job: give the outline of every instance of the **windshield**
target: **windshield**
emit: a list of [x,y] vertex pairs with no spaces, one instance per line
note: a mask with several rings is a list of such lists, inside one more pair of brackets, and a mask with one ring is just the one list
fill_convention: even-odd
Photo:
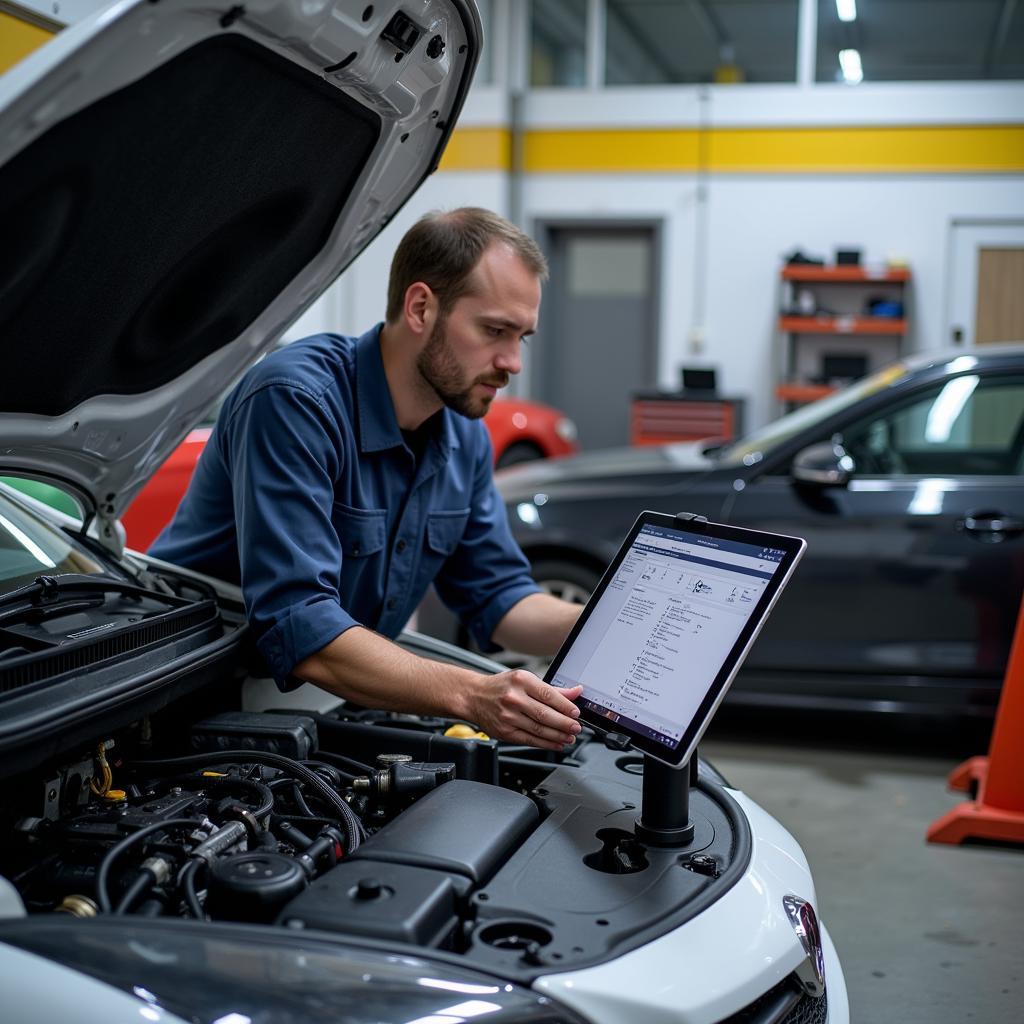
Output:
[[0,596],[42,575],[58,575],[67,573],[98,574],[105,572],[104,568],[53,526],[0,493]]
[[797,433],[821,421],[904,378],[909,371],[904,363],[896,363],[846,388],[786,415],[749,435],[732,445],[715,452],[716,461],[728,465],[750,465],[758,453],[765,455],[784,443]]

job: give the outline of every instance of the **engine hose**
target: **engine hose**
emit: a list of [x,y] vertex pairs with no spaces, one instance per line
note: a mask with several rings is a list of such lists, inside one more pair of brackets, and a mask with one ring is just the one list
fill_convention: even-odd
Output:
[[193,859],[187,864],[180,877],[180,883],[184,896],[184,901],[192,916],[199,920],[204,920],[205,916],[203,908],[199,901],[196,886],[196,876],[205,864],[201,859]]
[[156,883],[156,876],[152,871],[144,867],[113,910],[114,914],[126,914],[142,895]]
[[348,804],[320,775],[291,758],[266,751],[232,750],[192,755],[170,759],[135,761],[133,767],[151,770],[199,767],[222,764],[258,764],[280,770],[293,776],[313,789],[338,815],[345,834],[345,855],[351,854],[359,845],[364,834],[362,824]]
[[[251,779],[227,776],[219,778],[206,776],[200,776],[203,787],[214,792],[220,788],[228,793],[231,789],[248,791],[249,796],[248,801],[251,812],[256,819],[262,820],[273,810],[274,798],[269,786],[255,779]],[[191,776],[190,781],[197,781],[197,776]]]
[[153,823],[132,833],[119,842],[107,852],[100,864],[96,879],[96,891],[97,903],[102,913],[111,913],[112,905],[107,891],[110,872],[113,862],[123,853],[142,839],[159,831],[168,831],[175,828],[198,828],[204,824],[203,820],[190,818],[173,818]]

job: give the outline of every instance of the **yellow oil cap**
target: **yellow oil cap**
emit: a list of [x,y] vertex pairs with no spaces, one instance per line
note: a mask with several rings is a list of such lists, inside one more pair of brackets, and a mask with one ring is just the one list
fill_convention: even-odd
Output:
[[111,802],[121,802],[126,800],[126,791],[119,789],[110,789],[102,795],[104,799]]
[[471,726],[465,723],[456,723],[445,730],[444,735],[451,738],[488,740],[491,738],[485,733],[475,729]]

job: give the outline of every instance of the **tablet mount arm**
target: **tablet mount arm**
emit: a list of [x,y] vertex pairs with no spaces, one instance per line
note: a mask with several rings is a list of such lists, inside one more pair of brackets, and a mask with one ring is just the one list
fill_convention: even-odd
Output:
[[[693,839],[694,825],[689,816],[689,790],[697,781],[698,758],[695,750],[689,761],[678,768],[671,767],[649,756],[644,756],[642,811],[635,823],[635,833],[638,840],[649,845],[667,847],[688,845]],[[689,530],[699,530],[707,521],[706,517],[681,511],[674,517],[684,523]]]
[[689,793],[691,786],[696,784],[698,760],[696,750],[689,761],[679,768],[671,767],[648,756],[644,757],[642,804],[641,815],[635,820],[635,832],[637,840],[648,845],[664,847],[685,846],[693,840],[694,825],[689,816]]

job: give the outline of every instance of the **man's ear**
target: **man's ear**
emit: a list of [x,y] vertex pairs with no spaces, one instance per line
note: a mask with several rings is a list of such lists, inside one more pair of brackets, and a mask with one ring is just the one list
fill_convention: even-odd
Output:
[[433,329],[436,320],[438,308],[438,301],[435,294],[429,286],[422,282],[415,282],[406,289],[403,311],[406,324],[414,334],[429,336]]

